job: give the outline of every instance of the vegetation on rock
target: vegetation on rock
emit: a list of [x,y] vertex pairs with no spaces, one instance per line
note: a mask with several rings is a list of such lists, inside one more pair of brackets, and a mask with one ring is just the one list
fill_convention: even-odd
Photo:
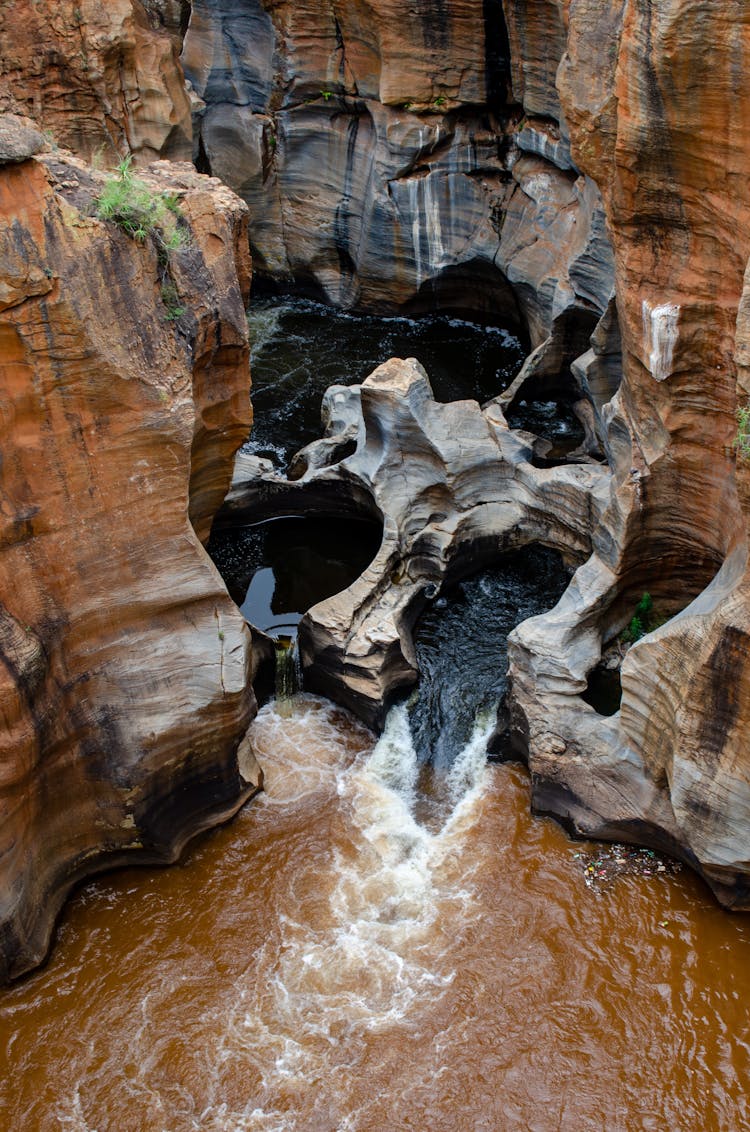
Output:
[[187,243],[187,234],[179,224],[181,217],[178,194],[154,192],[144,181],[133,174],[131,167],[131,157],[127,156],[118,166],[117,174],[108,179],[96,202],[96,213],[100,219],[114,221],[129,235],[138,241],[143,241],[149,236],[154,238],[159,247],[168,251],[178,249]]

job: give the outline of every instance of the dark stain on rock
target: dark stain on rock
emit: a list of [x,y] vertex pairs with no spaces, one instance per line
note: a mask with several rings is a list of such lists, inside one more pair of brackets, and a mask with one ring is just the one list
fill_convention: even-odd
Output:
[[721,638],[714,648],[707,663],[706,677],[708,686],[707,709],[702,717],[699,738],[700,747],[710,766],[716,766],[726,745],[727,736],[737,722],[740,706],[740,690],[744,683],[750,649],[747,633],[733,626],[726,626]]
[[501,107],[506,104],[510,81],[510,53],[509,40],[501,0],[483,0],[483,15],[485,42],[486,99],[489,108]]
[[420,21],[425,46],[433,50],[441,51],[448,48],[450,41],[449,31],[451,23],[450,5],[448,0],[417,0],[415,7],[415,13]]

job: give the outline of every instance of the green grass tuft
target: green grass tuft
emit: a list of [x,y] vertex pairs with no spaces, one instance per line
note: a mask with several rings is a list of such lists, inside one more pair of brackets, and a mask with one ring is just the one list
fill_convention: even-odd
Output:
[[738,407],[737,412],[738,431],[734,441],[734,447],[739,457],[744,460],[750,460],[750,405]]
[[116,174],[108,179],[96,201],[96,213],[100,219],[112,221],[138,242],[143,242],[149,237],[153,238],[159,247],[169,251],[185,246],[190,241],[187,232],[180,226],[181,214],[178,194],[155,192],[133,173],[131,166],[132,160],[130,155],[119,163]]

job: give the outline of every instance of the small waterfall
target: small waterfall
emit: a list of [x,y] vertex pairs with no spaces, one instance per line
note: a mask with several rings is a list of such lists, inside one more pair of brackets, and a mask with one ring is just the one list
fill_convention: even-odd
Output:
[[279,636],[274,640],[275,658],[275,695],[278,713],[283,716],[289,714],[291,701],[300,692],[302,684],[302,677],[298,646],[296,639],[289,636]]

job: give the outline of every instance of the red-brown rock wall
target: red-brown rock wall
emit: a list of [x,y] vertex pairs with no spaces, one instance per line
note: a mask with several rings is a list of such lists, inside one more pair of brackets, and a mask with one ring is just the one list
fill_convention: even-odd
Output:
[[255,786],[243,776],[236,751],[255,705],[248,681],[252,655],[248,630],[199,541],[187,511],[204,534],[230,482],[232,455],[250,427],[248,345],[244,308],[249,280],[244,206],[226,189],[184,167],[162,167],[146,179],[155,194],[167,190],[180,194],[189,242],[169,255],[169,268],[184,311],[176,320],[162,299],[165,260],[150,237],[141,244],[93,214],[92,202],[104,180],[75,159],[57,154],[0,167],[0,418],[2,461],[0,496],[0,978],[18,974],[42,958],[59,903],[75,880],[113,862],[173,860],[188,836],[232,812]]
[[[579,627],[566,643],[552,630],[545,640],[545,623],[519,630],[516,676],[516,697],[528,706],[522,727],[531,726],[530,751],[537,803],[589,833],[640,838],[681,853],[705,875],[725,903],[747,908],[750,800],[748,658],[747,520],[743,503],[747,464],[735,447],[737,403],[746,404],[747,317],[743,289],[750,244],[748,99],[744,64],[750,45],[750,16],[743,6],[716,2],[648,4],[628,0],[603,8],[592,0],[569,4],[566,48],[556,79],[573,159],[601,190],[614,252],[617,309],[624,353],[621,390],[606,409],[614,475],[611,507],[594,538],[596,553],[569,596],[567,614]],[[609,721],[561,694],[554,712],[528,680],[530,657],[559,651],[575,699],[599,653],[593,628],[606,643],[627,623],[642,592],[650,592],[661,618],[683,611],[630,648],[622,667],[622,710]]]
[[149,13],[139,0],[65,0],[52,4],[38,4],[25,0],[0,6],[0,107],[10,94],[57,144],[109,167],[131,152],[142,165],[159,157],[190,161],[192,153],[191,107],[179,61],[178,6],[154,2]]

